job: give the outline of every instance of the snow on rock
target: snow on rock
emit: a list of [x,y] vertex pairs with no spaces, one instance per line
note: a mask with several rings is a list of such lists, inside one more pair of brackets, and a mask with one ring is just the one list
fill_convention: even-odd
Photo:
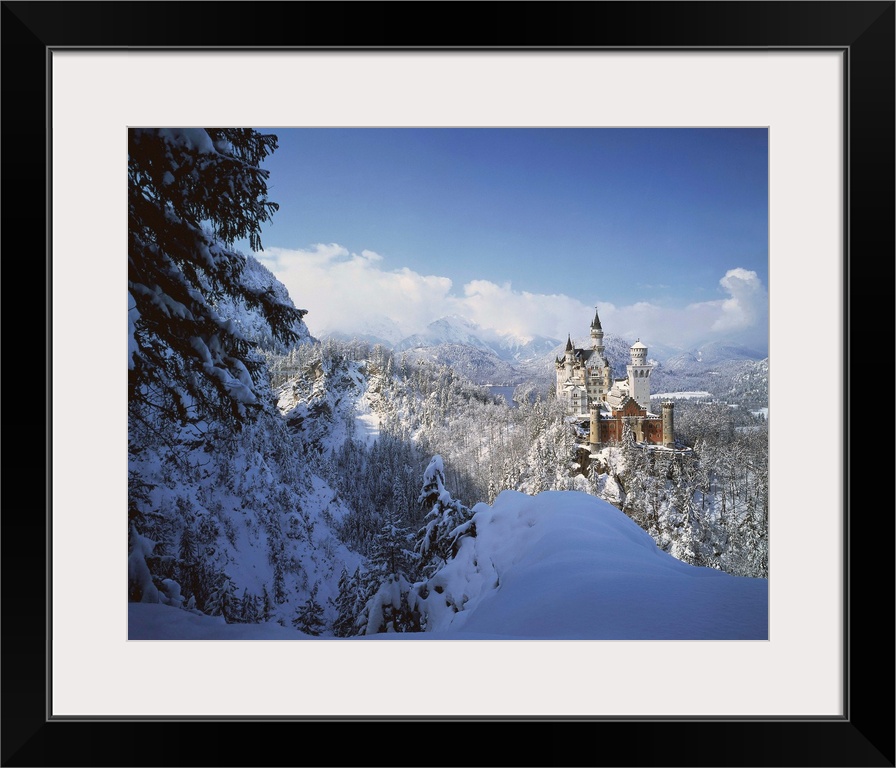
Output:
[[347,437],[362,441],[369,445],[379,437],[382,419],[376,408],[379,396],[371,392],[365,362],[341,360],[317,365],[304,376],[292,379],[278,391],[277,408],[293,429],[301,431],[306,442],[317,444],[325,453],[342,445]]

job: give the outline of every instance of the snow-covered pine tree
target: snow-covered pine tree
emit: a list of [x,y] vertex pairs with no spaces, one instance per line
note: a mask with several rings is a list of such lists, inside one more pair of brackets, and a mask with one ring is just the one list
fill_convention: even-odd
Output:
[[184,526],[181,532],[180,543],[178,549],[178,558],[188,564],[195,561],[197,552],[195,538],[193,531],[191,522],[189,520]]
[[198,556],[198,549],[191,521],[187,521],[182,529],[177,554],[175,569],[176,576],[187,604],[192,600],[194,605],[199,602],[202,595],[202,570]]
[[151,554],[155,543],[139,534],[133,522],[130,526],[128,566],[128,600],[133,602],[156,603],[160,602],[159,592],[153,581],[149,568],[146,562],[146,557]]
[[275,558],[273,565],[273,599],[276,604],[281,605],[287,601],[288,597],[286,590],[283,568],[279,558],[279,554],[282,550],[276,550]]
[[357,634],[374,634],[392,632],[411,632],[420,631],[420,617],[418,612],[409,605],[408,597],[412,586],[409,574],[414,574],[416,567],[416,554],[408,548],[413,543],[413,535],[407,527],[401,526],[398,513],[391,509],[386,509],[385,521],[375,540],[367,572],[362,575],[361,592],[366,599],[363,609],[357,619]]
[[415,544],[415,550],[420,558],[419,568],[423,576],[430,576],[456,554],[459,539],[464,536],[476,536],[475,525],[472,521],[472,511],[459,501],[454,499],[445,487],[445,468],[441,455],[435,454],[424,472],[423,482],[418,501],[422,505],[429,508],[422,528],[418,531]]
[[272,599],[266,585],[262,584],[262,590],[261,603],[259,611],[259,621],[269,621],[274,613],[274,608]]
[[257,309],[280,342],[296,341],[294,327],[306,312],[280,302],[271,291],[256,291],[241,279],[247,258],[231,248],[236,239],[248,238],[252,250],[261,250],[260,228],[279,207],[267,199],[267,171],[259,167],[262,160],[277,148],[277,137],[239,128],[142,128],[129,130],[128,183],[129,232],[128,311],[130,337],[128,356],[129,405],[131,418],[146,418],[148,412],[162,412],[166,419],[183,423],[206,417],[238,424],[264,401],[260,388],[263,360],[252,352],[251,345],[214,307],[223,296]]
[[297,608],[295,615],[292,621],[293,626],[300,631],[308,635],[317,636],[321,634],[326,627],[323,617],[323,607],[316,601],[316,588],[306,601]]
[[226,623],[238,623],[242,615],[242,602],[236,595],[236,586],[230,578],[224,573],[219,573],[217,582],[204,607],[204,612],[211,616],[223,616]]
[[365,605],[362,599],[362,579],[360,567],[356,569],[352,575],[348,574],[347,570],[343,567],[338,586],[338,593],[335,603],[337,616],[333,626],[333,632],[336,637],[348,637],[357,634],[356,620]]
[[630,423],[627,419],[623,425],[623,433],[620,441],[623,446],[630,449],[635,443],[635,436]]
[[128,475],[128,507],[129,529],[131,524],[135,524],[141,529],[144,522],[144,516],[142,510],[150,504],[150,496],[153,486],[145,481],[139,473],[129,468]]
[[260,619],[260,611],[258,599],[254,594],[248,593],[248,589],[244,589],[240,607],[240,621],[243,623],[259,623]]

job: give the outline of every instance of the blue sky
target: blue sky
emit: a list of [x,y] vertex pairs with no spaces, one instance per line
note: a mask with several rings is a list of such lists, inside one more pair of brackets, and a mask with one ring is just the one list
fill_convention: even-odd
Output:
[[307,321],[312,332],[356,331],[386,315],[410,333],[441,316],[455,313],[494,330],[521,335],[584,336],[596,303],[606,331],[680,347],[715,338],[729,338],[764,347],[768,331],[768,146],[766,129],[368,128],[262,128],[279,136],[279,147],[264,164],[270,170],[269,195],[281,207],[263,233],[261,260],[286,284],[296,305],[309,310]]

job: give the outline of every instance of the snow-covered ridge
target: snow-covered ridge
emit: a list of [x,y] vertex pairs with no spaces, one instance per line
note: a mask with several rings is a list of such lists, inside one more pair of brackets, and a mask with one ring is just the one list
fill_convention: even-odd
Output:
[[[580,492],[546,492],[533,496],[505,490],[492,505],[478,504],[473,509],[477,535],[463,539],[459,552],[430,582],[462,609],[432,616],[434,626],[426,633],[372,635],[370,639],[681,639],[768,639],[768,581],[736,577],[715,570],[688,565],[659,550],[649,535],[609,503]],[[300,632],[266,626],[228,625],[211,618],[203,619],[165,606],[135,606],[131,608],[130,639],[190,638],[195,639],[311,639]]]
[[318,360],[277,390],[277,407],[294,434],[300,435],[301,439],[324,453],[330,452],[343,444],[348,437],[369,444],[378,437],[382,420],[379,398],[375,392],[370,391],[371,378],[368,362],[343,359],[331,360]]
[[[229,297],[224,297],[219,303],[216,308],[220,315],[229,319],[246,339],[261,347],[281,352],[286,352],[285,346],[273,337],[270,327],[261,315],[241,302],[235,302]],[[295,305],[286,288],[257,258],[250,254],[246,258],[245,266],[240,277],[243,284],[257,294],[269,292],[278,303],[294,308]],[[304,321],[297,321],[291,329],[297,334],[296,345],[314,341]]]

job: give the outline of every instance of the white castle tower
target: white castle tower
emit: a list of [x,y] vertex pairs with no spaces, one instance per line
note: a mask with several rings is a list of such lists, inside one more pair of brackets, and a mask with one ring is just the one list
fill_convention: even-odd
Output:
[[597,307],[595,307],[595,315],[591,325],[591,330],[590,334],[592,342],[592,348],[602,358],[605,350],[603,341],[604,335],[598,314]]
[[605,355],[604,336],[596,305],[595,314],[590,329],[590,335],[592,343],[592,349],[587,359],[585,380],[589,402],[599,402],[605,400],[606,394],[609,390],[611,385],[611,369]]
[[627,367],[627,371],[630,396],[642,407],[649,411],[650,407],[650,376],[653,366],[647,363],[647,354],[648,348],[638,340],[630,347],[631,362]]

